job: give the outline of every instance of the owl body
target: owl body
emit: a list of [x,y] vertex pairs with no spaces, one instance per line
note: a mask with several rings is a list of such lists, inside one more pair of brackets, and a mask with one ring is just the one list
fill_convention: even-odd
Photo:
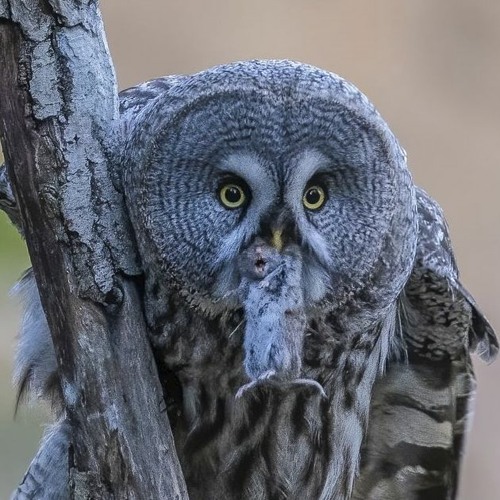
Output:
[[[192,76],[159,79],[121,93],[123,149],[119,178],[140,254],[144,281],[143,303],[149,335],[167,401],[167,410],[191,499],[293,499],[404,498],[453,498],[473,383],[470,354],[474,349],[490,359],[498,350],[493,331],[459,281],[444,219],[438,205],[412,183],[403,152],[384,121],[362,93],[340,77],[313,67],[287,61],[253,61],[217,67]],[[30,306],[39,323],[24,326],[18,358],[17,379],[44,395],[57,378],[51,343],[35,291],[31,288]],[[60,436],[54,431],[35,460],[39,471],[47,448],[56,447],[63,463],[69,427],[61,413]],[[48,470],[45,482],[52,498],[64,498],[68,488]]]

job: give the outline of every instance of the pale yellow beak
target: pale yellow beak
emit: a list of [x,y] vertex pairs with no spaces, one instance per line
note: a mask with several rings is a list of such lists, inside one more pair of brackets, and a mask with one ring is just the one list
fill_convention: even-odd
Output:
[[276,229],[272,231],[272,236],[271,245],[276,248],[280,253],[283,247],[283,241],[282,236],[283,230],[281,229]]

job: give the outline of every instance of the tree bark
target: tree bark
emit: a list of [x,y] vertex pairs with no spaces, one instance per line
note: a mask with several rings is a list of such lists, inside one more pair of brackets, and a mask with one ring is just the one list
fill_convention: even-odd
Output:
[[139,295],[134,278],[140,271],[121,194],[113,185],[111,171],[119,146],[119,119],[116,80],[107,47],[97,2],[90,0],[0,0],[0,132],[8,173],[0,171],[0,204],[24,233],[56,352],[66,413],[72,429],[72,441],[69,452],[70,490],[74,498],[131,498],[186,499],[187,494],[163,401],[162,390],[147,337]]

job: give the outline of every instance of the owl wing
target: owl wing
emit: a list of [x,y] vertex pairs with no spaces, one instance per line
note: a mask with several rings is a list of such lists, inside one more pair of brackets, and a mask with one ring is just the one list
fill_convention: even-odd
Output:
[[447,225],[440,207],[422,190],[417,190],[419,225],[419,239],[414,269],[401,296],[399,306],[399,319],[405,355],[388,362],[386,373],[376,382],[371,404],[369,426],[360,465],[360,474],[356,483],[353,498],[362,500],[431,499],[452,499],[456,497],[460,463],[463,451],[464,437],[470,421],[471,405],[475,390],[475,382],[470,353],[475,352],[485,361],[493,361],[498,350],[498,342],[492,328],[472,298],[459,281],[458,273],[450,242]]
[[68,444],[70,440],[70,424],[65,420],[61,420],[52,426],[46,431],[38,452],[32,461],[21,483],[11,495],[10,500],[66,500],[70,497],[68,477],[68,463],[69,459]]

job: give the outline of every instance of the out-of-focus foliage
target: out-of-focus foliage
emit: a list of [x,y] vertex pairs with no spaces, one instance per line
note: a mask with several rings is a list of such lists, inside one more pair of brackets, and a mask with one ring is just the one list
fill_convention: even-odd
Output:
[[[0,284],[4,285],[7,281],[11,281],[17,278],[21,269],[28,267],[29,263],[27,253],[26,246],[15,227],[10,222],[6,215],[0,211]],[[4,161],[1,149],[0,151],[0,165]]]
[[15,228],[10,222],[6,215],[2,212],[0,215],[0,279],[2,283],[8,280],[16,279],[20,268],[25,268],[29,266],[28,256],[26,246],[24,242]]

